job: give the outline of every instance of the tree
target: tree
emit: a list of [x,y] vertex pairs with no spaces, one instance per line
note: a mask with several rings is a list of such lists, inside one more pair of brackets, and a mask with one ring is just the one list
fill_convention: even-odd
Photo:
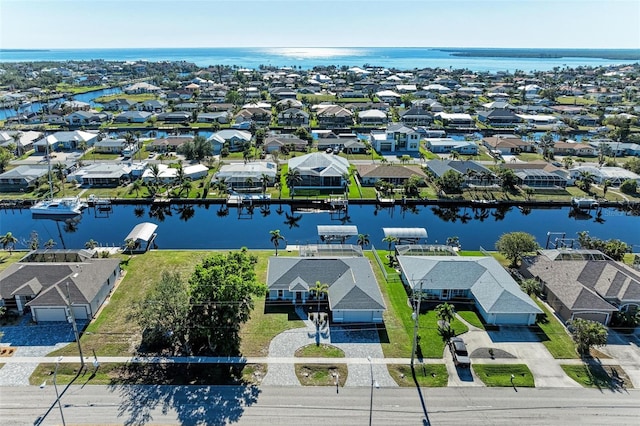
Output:
[[242,250],[225,254],[217,253],[203,260],[196,268],[189,280],[189,290],[191,297],[191,307],[190,317],[191,325],[190,340],[195,351],[206,351],[221,356],[235,356],[239,355],[240,339],[240,327],[247,321],[254,306],[254,296],[264,295],[266,288],[256,280],[255,267],[258,257],[249,254],[244,247]]
[[285,181],[290,191],[291,198],[293,199],[295,188],[296,185],[302,182],[302,177],[298,169],[289,169],[285,176]]
[[33,230],[30,234],[29,241],[28,239],[27,246],[28,246],[30,250],[36,250],[39,248],[40,244],[39,236],[37,232]]
[[443,336],[449,336],[451,332],[451,323],[455,317],[455,311],[454,306],[446,302],[436,306],[435,309],[436,314],[441,323],[438,328]]
[[309,292],[313,294],[317,301],[317,312],[320,312],[320,301],[322,297],[327,295],[328,293],[329,286],[328,284],[320,283],[320,281],[316,281],[315,286],[310,288]]
[[577,178],[577,186],[585,192],[590,193],[591,185],[595,182],[595,178],[593,174],[587,170],[581,170]]
[[522,280],[519,284],[522,291],[526,293],[530,296],[534,295],[537,296],[541,294],[541,287],[540,282],[532,278]]
[[133,181],[131,185],[131,190],[136,192],[136,198],[139,198],[139,192],[142,188],[143,186],[143,182],[141,179],[137,179]]
[[510,189],[514,188],[518,181],[515,172],[511,169],[503,168],[499,170],[499,174],[501,181],[501,186],[505,189]]
[[382,241],[388,243],[388,255],[390,261],[391,259],[391,248],[392,244],[394,244],[398,242],[398,238],[392,235],[387,235],[389,236],[385,236]]
[[169,344],[174,354],[181,353],[188,356],[191,352],[189,341],[190,323],[190,299],[187,283],[181,279],[180,273],[163,271],[160,280],[137,306],[137,320],[143,330],[143,343],[151,344],[155,343],[163,345]]
[[443,175],[436,180],[436,184],[446,193],[462,193],[462,187],[464,182],[464,178],[462,174],[456,171],[452,170],[447,170]]
[[4,250],[8,250],[10,254],[11,254],[18,240],[12,233],[13,232],[8,232],[1,237],[0,238],[0,245],[1,243]]
[[127,250],[129,253],[129,260],[131,259],[133,254],[133,250],[137,247],[137,244],[135,240],[130,238],[125,241],[125,245],[124,249],[125,253]]
[[98,242],[92,239],[91,239],[85,243],[84,246],[85,248],[90,250],[94,249],[98,246]]
[[53,249],[57,243],[52,239],[48,239],[44,244],[44,248],[47,249]]
[[446,240],[446,245],[448,246],[460,248],[460,240],[458,236],[451,236],[453,237],[448,237]]
[[262,173],[260,179],[261,186],[262,190],[262,194],[263,196],[265,195],[269,184],[271,179],[270,176],[264,173]]
[[594,346],[600,346],[606,344],[608,335],[606,327],[599,322],[577,318],[567,322],[567,326],[575,343],[576,343],[578,353],[582,356],[589,356],[590,348]]
[[518,261],[521,260],[523,253],[532,252],[540,248],[534,236],[525,232],[512,232],[503,234],[495,244],[496,249],[510,261],[510,267],[518,267]]
[[370,244],[369,234],[358,234],[357,240],[357,244],[362,248],[365,246]]
[[620,185],[620,189],[623,193],[628,194],[634,194],[636,193],[638,189],[638,185],[636,180],[632,179],[627,179]]
[[270,232],[271,236],[270,240],[274,246],[276,251],[275,255],[277,256],[278,254],[278,249],[281,241],[285,240],[285,237],[280,234],[280,230],[271,230]]
[[3,173],[6,169],[6,168],[9,164],[13,156],[12,155],[6,148],[2,147],[0,147],[0,173]]

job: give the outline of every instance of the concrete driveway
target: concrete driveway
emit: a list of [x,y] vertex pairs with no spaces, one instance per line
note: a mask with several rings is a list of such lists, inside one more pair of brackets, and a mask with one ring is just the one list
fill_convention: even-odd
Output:
[[[536,387],[581,387],[578,383],[569,378],[560,367],[562,360],[556,360],[528,327],[514,327],[502,326],[499,331],[488,332],[469,325],[469,331],[461,335],[467,345],[468,350],[471,355],[476,349],[489,348],[499,349],[512,355],[516,358],[472,358],[472,363],[495,364],[526,364],[533,374]],[[447,365],[452,364],[450,354],[445,354]]]
[[640,337],[636,334],[623,334],[609,329],[609,335],[607,345],[600,350],[618,361],[620,366],[624,369],[635,388],[640,388]]

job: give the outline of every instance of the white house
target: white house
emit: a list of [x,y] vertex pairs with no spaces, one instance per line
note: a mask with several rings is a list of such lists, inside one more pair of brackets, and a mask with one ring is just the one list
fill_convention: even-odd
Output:
[[304,188],[324,188],[328,189],[344,187],[344,176],[348,174],[350,165],[348,161],[344,158],[339,156],[316,152],[298,157],[294,157],[288,160],[288,167],[290,171],[295,170],[299,170],[301,181],[295,185],[295,189]]

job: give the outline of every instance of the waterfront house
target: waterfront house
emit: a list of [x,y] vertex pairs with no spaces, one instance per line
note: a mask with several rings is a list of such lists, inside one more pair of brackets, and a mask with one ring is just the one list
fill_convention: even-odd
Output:
[[581,318],[600,322],[608,326],[614,312],[637,312],[640,306],[640,273],[621,262],[613,261],[597,251],[589,250],[555,249],[557,250],[542,250],[538,256],[525,258],[521,267],[521,274],[539,280],[548,303],[562,319],[566,321]]
[[377,183],[382,181],[401,186],[410,178],[414,176],[424,180],[428,177],[421,167],[417,165],[403,165],[371,164],[359,164],[355,166],[360,182],[362,186],[373,186]]
[[477,116],[479,121],[489,126],[496,127],[512,127],[517,125],[521,123],[522,119],[515,114],[511,109],[503,108],[498,108],[487,111],[478,111]]
[[196,122],[201,123],[210,123],[229,124],[229,112],[221,111],[223,112],[212,112],[200,113],[197,115]]
[[121,113],[114,118],[114,122],[119,123],[144,123],[148,121],[153,114],[149,112],[143,111],[137,111],[125,111]]
[[426,169],[436,178],[441,178],[447,171],[451,170],[463,176],[463,186],[474,186],[478,187],[493,186],[498,186],[501,180],[489,169],[478,162],[472,161],[448,160],[431,160],[426,162]]
[[235,116],[235,122],[238,123],[249,122],[253,122],[259,125],[269,125],[271,121],[271,113],[270,109],[255,107],[246,107],[238,112]]
[[627,180],[635,180],[639,186],[640,184],[640,175],[620,167],[598,167],[590,165],[584,165],[569,169],[570,177],[571,179],[575,180],[580,178],[583,172],[588,172],[596,184],[602,184],[606,181],[609,181],[609,185],[613,187],[617,187]]
[[433,153],[440,154],[447,154],[453,152],[465,155],[478,155],[478,145],[472,141],[459,141],[449,138],[425,138],[425,144],[426,148]]
[[388,121],[388,115],[383,111],[375,109],[369,109],[357,113],[357,120],[360,124],[364,126],[379,125],[386,125]]
[[0,301],[8,310],[23,314],[30,311],[33,321],[38,323],[55,321],[67,322],[69,315],[68,309],[71,304],[76,320],[91,320],[114,289],[116,282],[121,276],[120,259],[110,259],[98,258],[96,253],[85,250],[54,250],[48,249],[32,251],[20,261],[11,265],[0,273]]
[[165,138],[158,138],[154,140],[146,146],[147,150],[161,153],[174,152],[181,148],[183,144],[189,141],[193,141],[193,136],[169,136]]
[[33,144],[36,151],[41,153],[58,151],[61,150],[77,150],[80,142],[84,142],[89,147],[93,146],[98,137],[97,134],[78,130],[76,131],[65,131],[57,132],[40,139]]
[[507,271],[492,257],[439,256],[399,255],[397,257],[403,283],[417,293],[421,293],[424,299],[436,301],[446,301],[455,304],[456,300],[466,303],[472,301],[485,322],[494,325],[531,325],[535,323],[536,315],[544,313],[527,294],[523,293],[519,286]]
[[121,154],[122,152],[129,143],[124,139],[117,139],[107,138],[94,142],[94,153],[112,153]]
[[433,122],[434,118],[432,114],[426,110],[418,106],[414,106],[407,110],[403,111],[400,115],[400,121],[408,126],[430,126]]
[[5,172],[0,174],[0,192],[27,192],[35,188],[38,181],[44,179],[46,182],[46,177],[48,173],[48,166],[43,164],[37,165],[20,165]]
[[228,188],[235,190],[241,190],[247,188],[255,189],[262,187],[262,181],[263,177],[268,178],[268,186],[273,186],[276,179],[277,171],[277,165],[272,162],[256,161],[258,162],[238,163],[234,163],[222,166],[218,172],[214,176],[212,181],[224,182]]
[[318,189],[343,189],[345,184],[344,176],[348,174],[350,165],[344,157],[317,152],[297,157],[294,157],[288,160],[288,170],[298,170],[300,173],[301,181],[295,185],[295,189],[307,189],[311,188]]
[[177,111],[175,112],[170,112],[162,113],[157,116],[157,121],[161,122],[172,123],[187,123],[191,121],[192,115],[185,111]]
[[124,88],[124,92],[127,94],[136,94],[149,93],[156,94],[161,92],[162,90],[161,88],[146,82],[138,82]]
[[224,129],[214,133],[206,140],[212,144],[214,154],[219,154],[224,146],[228,147],[229,151],[234,152],[242,151],[245,147],[250,145],[252,137],[251,133],[247,131],[234,129]]
[[319,282],[328,286],[327,294],[319,296],[322,301],[327,301],[331,315],[331,322],[338,323],[382,323],[386,307],[376,279],[369,261],[366,257],[270,257],[267,274],[268,303],[276,303],[280,301],[290,301],[297,305],[316,304],[317,299],[310,290]]
[[165,164],[158,164],[159,172],[157,179],[153,174],[149,167],[145,168],[144,172],[142,174],[141,178],[145,184],[154,184],[158,183],[165,184],[169,184],[174,182],[176,178],[177,174],[177,169],[169,166]]
[[270,153],[276,151],[286,151],[290,152],[292,151],[305,152],[310,144],[305,140],[303,140],[292,134],[278,134],[267,137],[264,141],[262,147],[265,152]]
[[134,108],[137,103],[131,100],[123,98],[117,98],[104,103],[103,104],[103,110],[110,111],[128,111]]
[[[307,126],[309,123],[309,114],[301,109],[292,107],[279,112],[277,116],[278,124],[282,126]],[[289,100],[286,101],[289,102]]]
[[71,126],[84,126],[88,125],[99,124],[110,119],[111,115],[104,112],[99,113],[94,111],[75,111],[68,114],[63,117],[66,123]]
[[166,105],[163,101],[155,100],[148,100],[143,102],[136,104],[136,109],[143,111],[154,113],[163,113]]
[[535,145],[531,142],[522,140],[520,137],[513,135],[495,135],[490,137],[484,137],[482,141],[484,146],[492,153],[499,153],[502,155],[509,155],[518,154],[522,152],[535,152]]
[[450,113],[440,112],[435,114],[435,118],[441,121],[446,126],[451,128],[460,129],[476,129],[475,123],[473,119],[470,114],[464,113]]
[[130,169],[127,165],[108,163],[95,163],[84,166],[67,175],[67,181],[76,183],[83,186],[98,187],[116,187],[130,179]]
[[597,148],[585,143],[570,142],[557,141],[551,148],[554,155],[571,156],[594,157],[598,155],[598,151]]
[[353,124],[354,113],[345,108],[337,105],[325,105],[323,106],[319,106],[316,113],[319,126],[324,128],[339,127],[346,127],[354,125]]
[[512,168],[517,178],[517,185],[522,187],[541,188],[565,188],[568,183],[568,179],[558,174],[549,172],[543,169],[537,168]]

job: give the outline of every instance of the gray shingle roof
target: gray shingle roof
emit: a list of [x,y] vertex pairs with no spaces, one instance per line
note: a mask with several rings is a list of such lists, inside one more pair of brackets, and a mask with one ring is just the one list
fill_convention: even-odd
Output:
[[331,310],[376,310],[385,309],[385,305],[379,288],[368,259],[360,257],[318,258],[283,257],[272,257],[269,261],[267,283],[269,290],[290,290],[305,291],[319,281],[329,286],[328,295],[329,303]]
[[410,256],[398,256],[398,260],[404,276],[408,278],[417,290],[421,281],[423,290],[434,289],[432,290],[451,289],[470,290],[477,303],[489,314],[500,313],[543,313],[529,297],[521,291],[518,285],[497,261],[491,257]]

